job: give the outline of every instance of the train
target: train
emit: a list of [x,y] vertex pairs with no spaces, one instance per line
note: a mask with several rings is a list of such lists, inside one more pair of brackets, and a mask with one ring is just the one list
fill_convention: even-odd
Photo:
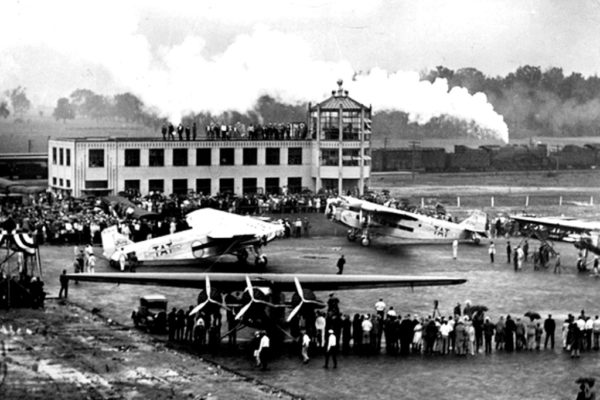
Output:
[[534,145],[487,145],[474,148],[462,145],[454,145],[454,152],[448,152],[443,148],[376,148],[371,151],[373,172],[413,170],[428,172],[516,171],[525,170],[570,169],[592,169],[600,166],[600,144],[587,144],[583,146],[569,145],[550,151],[547,145],[542,144]]

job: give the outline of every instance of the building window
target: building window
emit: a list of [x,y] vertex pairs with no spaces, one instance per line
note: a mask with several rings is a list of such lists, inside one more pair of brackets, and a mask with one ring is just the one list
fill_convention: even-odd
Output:
[[57,163],[57,151],[56,147],[53,147],[52,150],[52,162],[55,166]]
[[210,166],[211,164],[211,149],[209,148],[200,148],[196,150],[196,165],[199,166]]
[[302,148],[289,148],[288,151],[288,165],[302,165]]
[[148,190],[152,192],[158,192],[163,193],[164,191],[164,180],[160,179],[150,179],[148,182]]
[[154,167],[160,167],[164,166],[164,150],[162,149],[150,149],[149,152],[149,166]]
[[71,151],[70,149],[66,149],[66,166],[70,166],[71,164]]
[[188,164],[188,150],[179,148],[180,149],[173,149],[173,166],[187,166]]
[[173,182],[173,193],[176,194],[187,194],[188,189],[187,186],[187,179],[173,179],[172,184]]
[[66,187],[69,188],[71,187],[71,182],[68,178],[66,181]]
[[125,149],[125,166],[128,167],[139,167],[140,165],[140,150],[138,149]]
[[203,195],[210,195],[211,193],[211,179],[196,179],[196,191],[197,193],[201,193]]
[[90,149],[89,152],[89,167],[95,168],[96,167],[104,167],[104,150],[102,149]]
[[266,178],[265,181],[265,190],[267,194],[279,194],[280,191],[279,178]]
[[343,149],[342,152],[342,165],[345,166],[357,166],[359,165],[360,155],[360,149]]
[[124,188],[126,192],[140,193],[140,180],[125,180],[124,183]]
[[267,148],[266,151],[266,162],[265,160],[266,165],[279,165],[280,163],[280,149],[278,148]]
[[257,149],[255,148],[244,148],[243,151],[243,165],[257,165]]
[[243,178],[242,187],[243,185],[243,193],[246,194],[253,194],[257,193],[257,179],[255,178]]
[[52,184],[55,185],[57,184],[57,179],[56,177],[52,177]]
[[65,149],[61,148],[59,150],[59,165],[64,165],[64,150]]
[[219,184],[219,192],[222,194],[230,194],[234,193],[234,179],[232,178],[221,178]]
[[339,140],[339,111],[321,111],[321,140]]
[[85,185],[86,189],[107,189],[108,187],[108,181],[106,180],[94,180],[90,181],[85,181]]
[[322,149],[321,152],[321,165],[326,166],[338,166],[339,155],[337,149]]
[[234,165],[234,149],[232,148],[224,148],[220,149],[220,165]]
[[64,183],[63,178],[59,178],[59,186],[62,186],[60,187],[64,186]]
[[289,176],[287,185],[289,194],[293,194],[300,193],[302,190],[302,178],[300,177],[290,177]]

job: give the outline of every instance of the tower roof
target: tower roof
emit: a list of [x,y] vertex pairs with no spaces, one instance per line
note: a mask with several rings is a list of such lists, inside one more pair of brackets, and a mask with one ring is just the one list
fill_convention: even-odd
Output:
[[319,108],[322,110],[339,110],[341,106],[341,108],[345,110],[360,110],[369,108],[364,105],[348,96],[348,92],[342,88],[343,82],[341,79],[337,81],[338,87],[338,91],[332,91],[332,96],[320,103],[319,103],[311,108],[311,111]]

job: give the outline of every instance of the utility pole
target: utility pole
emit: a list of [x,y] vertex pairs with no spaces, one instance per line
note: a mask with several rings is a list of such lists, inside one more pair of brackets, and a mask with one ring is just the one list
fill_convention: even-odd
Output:
[[412,180],[413,184],[415,182],[416,172],[416,149],[417,147],[420,143],[420,141],[411,141],[409,142],[410,144],[412,149],[411,156],[412,160],[411,161],[411,166]]

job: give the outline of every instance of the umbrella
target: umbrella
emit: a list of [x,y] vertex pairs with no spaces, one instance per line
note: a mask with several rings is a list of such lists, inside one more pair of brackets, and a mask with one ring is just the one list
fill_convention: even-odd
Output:
[[524,316],[528,317],[532,320],[537,319],[541,319],[541,315],[538,313],[533,311],[529,311],[525,313]]
[[478,304],[470,306],[470,309],[471,313],[484,312],[488,311],[488,307],[484,305]]
[[583,384],[584,383],[588,384],[590,387],[590,388],[594,386],[595,382],[595,378],[591,377],[579,377],[575,382],[579,384]]

